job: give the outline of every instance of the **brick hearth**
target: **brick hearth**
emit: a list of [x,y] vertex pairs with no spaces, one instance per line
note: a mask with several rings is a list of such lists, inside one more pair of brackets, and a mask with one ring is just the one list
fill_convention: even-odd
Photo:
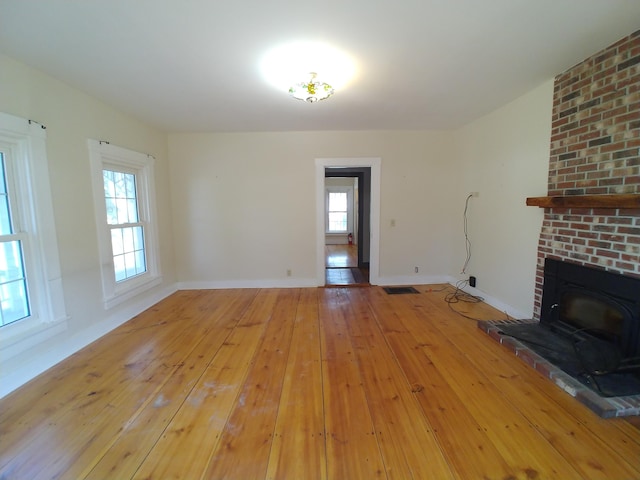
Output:
[[605,418],[640,415],[640,395],[620,397],[602,397],[530,349],[523,343],[511,337],[500,335],[500,325],[512,324],[535,323],[535,320],[507,320],[505,321],[479,321],[477,326],[498,342],[513,352],[516,356],[553,382],[560,388],[575,398],[600,416]]

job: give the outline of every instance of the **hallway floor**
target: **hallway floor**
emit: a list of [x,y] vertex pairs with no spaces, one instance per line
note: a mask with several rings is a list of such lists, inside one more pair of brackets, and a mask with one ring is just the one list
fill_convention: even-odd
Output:
[[364,269],[358,268],[358,254],[356,245],[346,245],[325,245],[325,279],[326,285],[338,285],[342,286],[357,285],[369,285],[369,274],[368,269]]

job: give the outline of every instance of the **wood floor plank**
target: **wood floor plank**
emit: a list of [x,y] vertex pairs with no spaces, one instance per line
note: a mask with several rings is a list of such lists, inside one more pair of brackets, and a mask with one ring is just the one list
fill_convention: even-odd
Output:
[[405,326],[402,321],[402,315],[381,290],[372,290],[369,294],[377,320],[414,391],[415,395],[431,425],[451,468],[460,479],[489,477],[488,478],[518,478],[516,470],[511,467],[491,441],[486,432],[479,424],[447,382],[442,373],[423,351],[420,343]]
[[345,307],[349,301],[345,289],[333,288],[320,291],[321,338],[322,346],[324,397],[327,449],[327,474],[329,479],[364,479],[387,478],[383,461],[376,436],[360,374],[348,333]]
[[253,478],[265,478],[273,438],[290,346],[299,290],[280,290],[275,306],[270,310],[265,309],[265,317],[269,319],[259,346],[247,376],[235,409],[231,413],[203,478],[219,478],[243,480]]
[[262,291],[253,299],[250,307],[239,321],[236,327],[215,355],[204,373],[180,410],[172,420],[152,450],[132,477],[138,479],[194,479],[201,478],[209,463],[211,455],[219,441],[230,414],[237,401],[248,371],[270,316],[265,316],[264,312],[273,309],[277,296],[276,291]]
[[[137,335],[133,334],[130,343],[120,341],[117,331],[121,329],[130,329],[124,326],[78,352],[28,383],[21,391],[19,401],[15,399],[17,392],[8,395],[3,401],[5,407],[0,413],[0,439],[15,448],[16,453],[22,450],[21,440],[31,431],[35,431],[57,421],[69,409],[87,403],[87,398],[104,389],[104,385],[109,385],[116,374],[123,381],[136,378],[149,362],[161,354],[157,346],[165,338],[175,337],[181,328],[178,322],[169,322],[172,315],[177,316],[190,295],[177,295],[164,300],[158,308],[159,312],[147,311],[128,322],[154,330],[152,338],[139,330]],[[0,456],[0,468],[10,460],[11,450],[3,449]],[[126,368],[127,376],[123,378],[118,370],[123,364]],[[94,358],[101,358],[100,362],[91,361]]]
[[[61,426],[55,442],[51,443],[47,436],[33,438],[30,445],[36,449],[37,456],[20,454],[13,463],[16,468],[13,472],[18,478],[36,479],[41,477],[50,478],[74,478],[95,460],[107,443],[140,414],[141,410],[150,403],[157,405],[165,402],[161,395],[161,390],[167,383],[181,376],[188,356],[207,333],[216,326],[200,321],[203,312],[196,312],[192,321],[185,317],[182,331],[165,345],[165,351],[150,362],[140,376],[140,381],[115,382],[89,396],[85,404],[68,409],[67,414],[59,420]],[[212,298],[202,297],[206,307],[211,304]],[[75,470],[75,474],[64,474],[69,469]],[[127,377],[126,368],[122,368],[123,377]]]
[[[477,366],[501,392],[506,393],[512,404],[544,437],[560,454],[573,459],[574,468],[585,478],[595,479],[620,478],[640,478],[640,463],[632,460],[640,458],[640,451],[637,444],[613,427],[625,421],[618,419],[601,419],[540,375],[531,375],[530,367],[523,362],[513,362],[513,356],[482,332],[473,324],[453,320],[445,321],[439,313],[438,319],[428,323],[440,331],[439,337],[445,336],[462,352],[474,352],[474,355],[465,354],[466,360]],[[604,454],[608,458],[620,457],[605,469],[598,458]],[[559,403],[567,407],[571,415],[553,415]],[[441,301],[431,302],[426,308],[432,311],[443,308]],[[415,299],[412,308],[417,309],[422,308]],[[583,422],[582,418],[589,418],[589,427]],[[427,336],[434,333],[426,331]]]
[[305,289],[301,294],[297,309],[287,368],[280,402],[266,479],[291,479],[320,480],[327,479],[321,355],[319,331],[319,316],[316,290]]
[[[161,346],[150,347],[148,342],[142,342],[141,348],[135,342],[135,337],[129,339],[129,348],[119,361],[113,361],[108,355],[106,363],[92,364],[91,374],[77,378],[78,384],[73,384],[74,376],[66,378],[56,389],[56,396],[60,396],[59,390],[69,389],[80,394],[66,405],[55,410],[49,418],[40,419],[47,411],[36,411],[38,427],[23,430],[23,437],[8,444],[7,448],[2,448],[2,457],[13,456],[9,469],[16,478],[34,478],[39,472],[54,469],[53,463],[60,464],[62,458],[73,461],[72,454],[63,448],[68,442],[72,444],[71,451],[87,447],[88,442],[82,440],[83,435],[95,436],[95,425],[103,415],[133,413],[139,406],[133,403],[129,412],[114,408],[122,398],[128,397],[132,388],[136,391],[143,390],[150,394],[170,370],[171,358],[180,351],[180,329],[179,327],[168,341]],[[136,366],[136,374],[131,374],[128,367],[132,363],[145,365],[141,373]],[[74,357],[59,367],[64,370],[66,364],[73,362]],[[25,414],[26,423],[30,423],[31,415]],[[84,351],[74,358],[88,354]],[[50,435],[54,435],[56,441],[51,441]],[[164,338],[164,332],[158,336]],[[2,472],[6,471],[3,464]]]
[[185,402],[195,403],[198,393],[196,388],[200,383],[202,376],[198,377],[199,372],[205,373],[214,356],[229,338],[255,295],[249,292],[241,296],[236,294],[217,298],[217,302],[226,298],[219,308],[208,308],[204,305],[204,313],[200,320],[212,327],[193,348],[179,366],[180,370],[173,373],[159,391],[153,402],[149,402],[135,418],[131,418],[120,432],[103,449],[94,462],[81,473],[69,471],[66,474],[75,478],[87,478],[98,479],[114,477],[131,478],[165,430],[167,426],[179,410],[185,411]]
[[402,372],[397,359],[388,345],[371,312],[365,291],[361,289],[352,289],[348,292],[351,308],[358,322],[348,322],[348,327],[358,360],[358,364],[362,375],[369,406],[383,456],[388,477],[398,479],[423,479],[434,478],[441,479],[454,478],[431,427],[412,391],[412,387]]
[[[580,475],[559,453],[511,403],[505,400],[499,389],[489,382],[484,372],[470,365],[463,353],[459,350],[444,336],[428,322],[422,321],[420,329],[415,328],[419,319],[412,316],[409,309],[402,309],[402,320],[413,331],[416,338],[421,344],[421,348],[439,370],[450,370],[456,373],[447,377],[447,382],[467,408],[506,461],[514,468],[514,473],[519,476],[536,474],[544,478],[579,478]],[[519,438],[519,444],[514,444],[513,437]],[[489,397],[492,401],[486,402]]]

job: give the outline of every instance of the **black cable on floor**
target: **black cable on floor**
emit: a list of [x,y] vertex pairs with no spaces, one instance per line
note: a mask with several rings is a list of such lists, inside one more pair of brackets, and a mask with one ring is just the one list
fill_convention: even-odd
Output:
[[479,303],[485,300],[481,297],[467,293],[462,289],[468,285],[468,280],[461,280],[456,283],[454,292],[445,295],[445,301],[448,305],[450,309],[459,315],[465,318],[476,321],[481,321],[482,319],[475,318],[453,309],[452,304],[457,303]]

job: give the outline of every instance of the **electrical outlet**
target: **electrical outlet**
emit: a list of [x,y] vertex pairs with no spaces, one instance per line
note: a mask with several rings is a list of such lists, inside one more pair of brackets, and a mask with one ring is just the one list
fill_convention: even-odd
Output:
[[479,197],[479,192],[472,192],[469,194],[473,197]]
[[395,227],[396,225],[396,221],[395,219],[391,219],[390,221],[390,225],[391,227]]
[[417,266],[415,266],[414,271],[416,274],[419,273],[419,267]]
[[470,276],[469,279],[469,286],[474,287],[475,289],[477,280],[475,276]]
[[287,269],[286,271],[286,275],[287,277],[291,277],[292,275],[292,271],[291,269]]

